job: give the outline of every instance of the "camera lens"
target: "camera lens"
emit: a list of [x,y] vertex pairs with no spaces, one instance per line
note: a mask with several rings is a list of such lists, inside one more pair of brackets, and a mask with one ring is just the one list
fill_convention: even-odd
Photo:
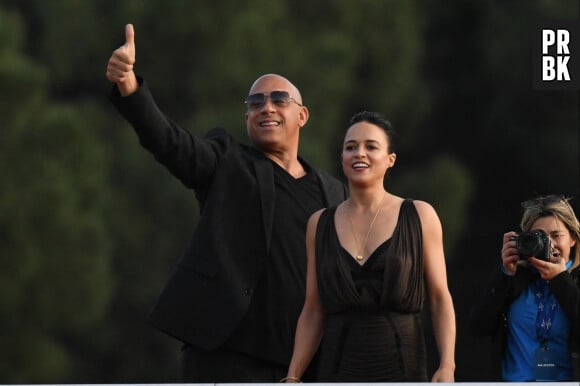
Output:
[[519,241],[520,241],[519,248],[521,253],[532,256],[543,249],[543,242],[537,234],[533,233],[528,233],[520,236]]
[[549,260],[550,252],[550,241],[548,236],[542,230],[534,230],[532,231],[524,232],[520,234],[517,240],[516,245],[521,259],[526,259],[532,256],[542,260]]

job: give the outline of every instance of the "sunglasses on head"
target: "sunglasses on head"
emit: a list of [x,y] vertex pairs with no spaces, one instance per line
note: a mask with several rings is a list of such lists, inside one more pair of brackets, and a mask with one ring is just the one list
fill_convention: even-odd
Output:
[[548,206],[555,203],[559,202],[563,202],[567,204],[570,198],[567,198],[563,195],[549,195],[549,196],[537,198],[525,201],[520,204],[525,209],[537,209],[544,210]]
[[288,106],[290,102],[293,102],[300,106],[303,106],[298,102],[286,91],[273,91],[268,94],[264,93],[258,93],[247,96],[244,102],[249,110],[257,110],[262,108],[265,104],[268,98],[270,99],[271,103],[278,107],[284,107]]

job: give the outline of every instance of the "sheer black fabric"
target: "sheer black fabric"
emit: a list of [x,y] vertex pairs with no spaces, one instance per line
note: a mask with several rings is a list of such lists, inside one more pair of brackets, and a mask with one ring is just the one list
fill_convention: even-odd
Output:
[[339,244],[334,221],[335,207],[325,210],[320,217],[316,238],[316,259],[319,293],[325,313],[324,333],[319,352],[320,358],[317,381],[326,382],[423,381],[427,380],[424,338],[419,316],[424,302],[424,291],[421,224],[412,200],[405,200],[401,205],[397,225],[392,236],[377,248],[362,266]]

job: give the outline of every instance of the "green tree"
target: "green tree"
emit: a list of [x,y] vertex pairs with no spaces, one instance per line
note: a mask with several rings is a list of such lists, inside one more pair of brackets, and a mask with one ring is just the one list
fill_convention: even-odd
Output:
[[103,213],[108,197],[105,181],[107,168],[106,153],[93,131],[86,129],[86,120],[97,122],[98,113],[93,105],[80,103],[75,106],[48,101],[46,91],[48,84],[47,73],[21,53],[24,34],[21,20],[17,14],[0,10],[0,36],[11,36],[0,40],[0,50],[4,59],[0,62],[0,82],[2,86],[2,140],[0,144],[0,171],[4,181],[0,194],[1,263],[0,276],[0,306],[3,316],[0,320],[0,339],[3,343],[0,352],[0,378],[2,382],[60,382],[74,370],[77,360],[72,346],[97,329],[108,307],[112,290],[110,276],[110,247]]

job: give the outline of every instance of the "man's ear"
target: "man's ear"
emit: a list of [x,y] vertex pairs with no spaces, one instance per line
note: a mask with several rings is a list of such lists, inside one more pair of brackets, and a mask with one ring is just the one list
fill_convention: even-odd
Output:
[[299,116],[300,117],[299,124],[301,128],[306,125],[307,122],[309,118],[309,111],[307,107],[306,106],[302,106],[301,109]]

